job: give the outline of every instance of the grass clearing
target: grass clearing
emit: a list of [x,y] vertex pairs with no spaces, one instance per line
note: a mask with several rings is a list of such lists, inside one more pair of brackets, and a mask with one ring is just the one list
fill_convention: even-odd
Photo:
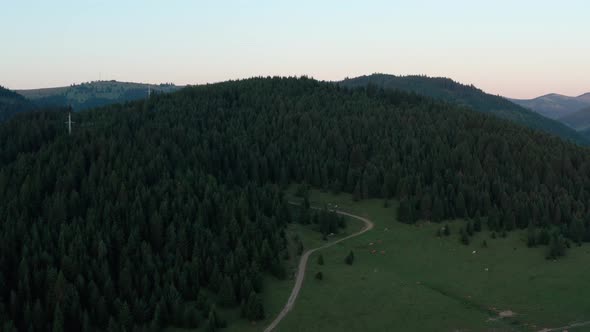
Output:
[[[265,327],[271,323],[284,306],[291,292],[294,285],[294,277],[300,257],[297,253],[296,245],[293,239],[295,235],[300,238],[304,247],[304,251],[315,248],[347,236],[361,229],[365,225],[361,221],[354,219],[346,218],[346,228],[342,230],[327,241],[323,240],[321,235],[318,231],[314,229],[315,225],[303,225],[294,223],[288,225],[286,232],[289,243],[289,249],[290,257],[287,262],[288,276],[285,280],[281,280],[269,275],[266,276],[263,284],[264,289],[261,295],[264,304],[266,317],[264,320],[256,322],[250,322],[240,317],[240,308],[228,309],[217,307],[218,312],[222,319],[228,321],[228,327],[222,330],[228,332],[255,332],[262,331]],[[204,318],[198,329],[167,328],[166,331],[170,332],[193,331],[203,331],[206,319]],[[316,264],[318,256],[314,256],[313,261],[309,260],[308,265]],[[309,279],[313,279],[314,275],[310,275],[306,273],[305,282]]]
[[[568,250],[566,257],[556,261],[546,261],[544,248],[525,248],[524,232],[510,232],[506,238],[491,239],[489,231],[476,234],[468,247],[459,243],[458,231],[463,221],[450,222],[452,236],[439,238],[434,235],[441,224],[424,223],[419,225],[406,225],[395,221],[396,204],[392,203],[390,208],[384,208],[381,200],[353,202],[349,195],[334,195],[313,191],[311,195],[312,204],[319,205],[326,203],[338,204],[340,209],[370,218],[375,224],[374,230],[322,251],[325,262],[324,266],[315,265],[317,254],[310,258],[309,270],[299,298],[293,310],[278,327],[276,331],[454,331],[458,330],[481,331],[537,331],[543,328],[565,326],[575,322],[590,320],[590,289],[586,287],[590,274],[590,247],[586,245]],[[356,254],[353,266],[344,265],[344,258],[351,249]],[[324,277],[321,282],[312,278],[320,270]],[[585,327],[576,327],[575,331],[589,330]],[[485,238],[488,248],[480,246]]]
[[[338,205],[338,209],[369,218],[375,223],[375,228],[369,232],[313,254],[310,258],[303,287],[293,309],[275,329],[279,332],[313,331],[538,331],[546,328],[567,327],[571,331],[590,331],[590,325],[575,325],[590,320],[590,290],[587,286],[590,279],[590,246],[586,245],[569,249],[566,256],[556,261],[545,260],[545,247],[527,248],[525,244],[526,231],[510,232],[506,238],[493,239],[486,230],[473,236],[468,246],[460,244],[458,230],[465,223],[459,220],[450,222],[451,236],[439,238],[434,235],[443,224],[427,223],[408,225],[397,222],[395,218],[397,206],[394,201],[389,208],[384,208],[382,200],[367,200],[353,203],[350,195],[334,195],[312,190],[310,199],[313,206],[322,206],[328,203]],[[254,324],[239,318],[239,310],[219,311],[229,323],[228,332],[243,331],[262,331],[274,318],[285,304],[293,286],[293,273],[299,258],[292,243],[288,280],[266,279],[263,297],[267,318]],[[294,224],[288,226],[289,239],[296,233],[301,237],[306,251],[324,244],[320,234],[309,226]],[[337,237],[345,236],[361,228],[363,223],[355,219],[347,219],[347,229]],[[344,259],[351,249],[356,258],[352,266],[345,264]],[[317,258],[321,251],[325,265],[317,265]],[[314,279],[317,272],[322,272],[323,280]],[[484,240],[489,244],[486,249],[481,245]]]

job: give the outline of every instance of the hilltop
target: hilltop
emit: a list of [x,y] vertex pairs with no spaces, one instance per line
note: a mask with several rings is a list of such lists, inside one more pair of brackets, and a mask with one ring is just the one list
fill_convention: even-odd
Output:
[[29,99],[41,107],[48,106],[70,106],[76,111],[118,103],[146,98],[149,90],[153,93],[166,93],[176,91],[183,87],[170,84],[154,84],[125,82],[111,81],[96,81],[63,87],[22,90],[16,91]]
[[343,86],[350,87],[362,87],[370,84],[386,89],[410,92],[435,98],[457,105],[468,107],[477,111],[490,114],[528,127],[546,132],[580,144],[587,145],[590,141],[561,123],[544,117],[534,112],[516,104],[503,97],[488,94],[472,85],[464,85],[447,78],[420,76],[399,76],[383,74],[374,74],[372,75],[346,79],[337,83]]

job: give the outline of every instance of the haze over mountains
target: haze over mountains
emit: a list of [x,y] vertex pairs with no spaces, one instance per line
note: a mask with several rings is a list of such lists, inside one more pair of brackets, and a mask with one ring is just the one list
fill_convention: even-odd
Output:
[[584,131],[590,128],[590,106],[573,113],[567,115],[557,120],[579,131]]
[[590,127],[590,92],[579,96],[574,97],[557,94],[549,94],[532,99],[522,100],[524,99],[510,99],[515,103],[532,110],[548,118],[556,120],[579,132],[588,139],[590,139],[590,133],[588,130]]
[[582,109],[590,106],[590,92],[577,97],[573,97],[552,93],[532,99],[510,99],[515,103],[539,113],[546,117],[553,119],[558,119],[564,117]]

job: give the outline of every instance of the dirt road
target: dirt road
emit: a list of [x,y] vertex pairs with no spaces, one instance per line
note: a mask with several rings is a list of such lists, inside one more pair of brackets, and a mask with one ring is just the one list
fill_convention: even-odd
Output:
[[269,326],[263,332],[269,332],[276,328],[276,327],[287,314],[292,309],[301,289],[305,275],[306,267],[310,255],[319,250],[327,248],[346,240],[360,235],[372,229],[374,225],[372,221],[366,218],[338,210],[331,210],[340,215],[351,217],[362,221],[366,224],[360,231],[345,237],[316,248],[308,250],[302,255],[298,266],[295,284],[293,289],[286,304],[281,311]]

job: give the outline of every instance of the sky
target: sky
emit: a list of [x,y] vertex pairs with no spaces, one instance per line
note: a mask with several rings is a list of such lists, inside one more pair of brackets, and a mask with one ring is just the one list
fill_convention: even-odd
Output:
[[154,83],[197,84],[266,75],[294,76],[306,75],[322,80],[337,80],[376,72],[400,75],[418,74],[449,77],[464,84],[473,84],[487,92],[517,98],[530,98],[549,93],[559,93],[574,96],[590,91],[590,1],[582,0],[547,1],[543,0],[419,0],[409,1],[345,0],[247,1],[218,0],[214,1],[88,0],[17,1],[1,0],[0,16],[0,85],[13,89],[61,86],[102,79]]

